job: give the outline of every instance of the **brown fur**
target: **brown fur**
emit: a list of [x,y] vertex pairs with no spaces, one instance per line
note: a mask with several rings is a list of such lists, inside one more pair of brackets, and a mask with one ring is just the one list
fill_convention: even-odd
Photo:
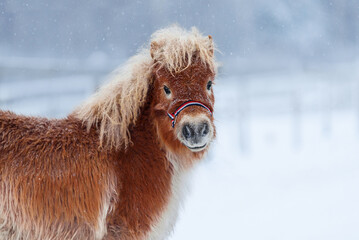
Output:
[[[171,68],[170,60],[161,60],[157,51],[165,52],[159,48],[168,46],[164,43],[155,43],[157,49],[151,49],[152,58],[137,62],[138,68],[132,66],[132,72],[119,81],[113,80],[111,84],[101,90],[90,100],[65,119],[55,120],[22,116],[9,112],[0,111],[0,239],[146,239],[165,210],[173,194],[172,179],[178,168],[187,169],[196,161],[203,157],[204,152],[190,152],[175,136],[176,129],[172,128],[165,112],[174,110],[179,104],[190,99],[200,101],[213,108],[214,100],[213,93],[206,92],[207,80],[213,80],[215,73],[213,54],[213,43],[205,47],[194,48],[182,58],[183,63],[179,72],[178,58],[174,63],[175,68]],[[179,119],[185,115],[208,114],[202,108],[192,107],[184,110]],[[193,33],[186,33],[191,41],[197,38],[207,44],[206,39],[193,29]],[[163,92],[163,84],[169,85],[173,93],[172,99],[167,99]],[[175,26],[176,30],[167,30],[167,38],[169,32],[184,33]],[[168,158],[169,154],[175,156],[176,162]],[[213,125],[213,116],[208,116],[211,120]],[[177,38],[172,36],[173,42]]]

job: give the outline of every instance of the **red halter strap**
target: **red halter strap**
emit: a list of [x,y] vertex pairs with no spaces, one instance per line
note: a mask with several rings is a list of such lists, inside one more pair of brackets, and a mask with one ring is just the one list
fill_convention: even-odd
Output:
[[187,107],[192,106],[199,106],[204,108],[208,111],[209,111],[212,116],[212,112],[209,107],[208,107],[204,104],[200,102],[196,101],[194,101],[190,100],[181,105],[173,114],[167,113],[167,114],[171,120],[171,124],[173,128],[174,128],[178,114]]

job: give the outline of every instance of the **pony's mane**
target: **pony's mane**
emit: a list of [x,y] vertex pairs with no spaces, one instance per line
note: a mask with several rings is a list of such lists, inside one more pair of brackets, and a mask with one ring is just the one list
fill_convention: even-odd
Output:
[[198,30],[194,27],[189,32],[177,26],[173,26],[156,31],[151,38],[151,49],[141,49],[138,54],[128,60],[124,66],[116,70],[111,74],[110,81],[99,89],[92,97],[74,111],[72,115],[81,120],[86,125],[88,130],[93,126],[98,127],[100,139],[100,144],[119,149],[122,145],[126,148],[131,141],[128,126],[135,123],[140,113],[140,109],[145,103],[149,86],[153,79],[153,68],[164,67],[173,73],[179,72],[191,65],[193,57],[199,58],[203,64],[207,65],[212,72],[216,72],[217,65],[213,56],[214,47],[211,36],[206,37],[200,34]]

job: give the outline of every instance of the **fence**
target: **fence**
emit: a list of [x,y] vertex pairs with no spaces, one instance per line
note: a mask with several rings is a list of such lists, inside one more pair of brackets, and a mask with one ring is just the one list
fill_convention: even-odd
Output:
[[100,83],[113,68],[113,63],[109,67],[72,60],[40,59],[22,59],[18,58],[8,61],[0,58],[0,107],[3,109],[8,109],[27,114],[44,115],[50,117],[62,117],[87,96],[94,92]]
[[[271,72],[236,75],[220,76],[215,87],[217,94],[217,116],[229,116],[238,124],[240,148],[243,153],[249,151],[250,138],[249,125],[253,118],[264,116],[285,114],[290,116],[292,146],[299,146],[301,141],[302,115],[314,112],[320,114],[322,135],[331,135],[333,111],[353,110],[356,114],[357,130],[359,136],[359,73],[353,65],[343,67],[331,68],[290,72]],[[95,90],[103,78],[114,68],[114,64],[108,67],[81,63],[77,61],[72,61],[21,59],[11,62],[0,60],[0,108],[12,110],[20,113],[53,117],[63,117]]]

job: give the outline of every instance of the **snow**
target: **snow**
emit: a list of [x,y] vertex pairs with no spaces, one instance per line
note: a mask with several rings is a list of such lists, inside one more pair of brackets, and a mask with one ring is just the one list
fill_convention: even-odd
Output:
[[358,136],[355,131],[356,119],[352,112],[335,112],[333,119],[333,134],[329,137],[322,136],[320,129],[321,122],[318,114],[308,114],[303,117],[302,143],[299,149],[292,146],[290,124],[290,117],[285,115],[253,119],[250,126],[251,146],[251,154],[242,154],[239,150],[239,143],[233,132],[239,132],[235,122],[223,121],[218,123],[218,137],[211,154],[211,158],[198,169],[193,180],[192,193],[187,201],[174,234],[171,240],[182,239],[358,239],[359,235],[357,228],[359,221],[359,194],[357,186],[359,182],[358,141]]
[[[293,240],[312,239],[359,239],[358,227],[359,221],[359,192],[358,188],[359,180],[359,152],[358,117],[355,108],[342,108],[330,111],[329,120],[329,128],[323,128],[323,114],[319,111],[309,111],[300,113],[300,119],[293,120],[293,113],[261,114],[256,110],[246,118],[246,151],[242,151],[241,136],[238,111],[233,113],[217,108],[217,122],[218,132],[217,139],[206,161],[197,169],[192,182],[192,189],[171,240],[188,239],[289,239]],[[223,93],[217,97],[219,107],[227,106],[229,102],[231,108],[235,107],[233,91],[239,90],[233,85],[217,84],[218,92]],[[299,86],[316,79],[307,76],[302,82],[296,81]],[[286,78],[276,79],[285,83]],[[304,101],[307,96],[301,96]],[[272,91],[268,87],[267,92]]]

